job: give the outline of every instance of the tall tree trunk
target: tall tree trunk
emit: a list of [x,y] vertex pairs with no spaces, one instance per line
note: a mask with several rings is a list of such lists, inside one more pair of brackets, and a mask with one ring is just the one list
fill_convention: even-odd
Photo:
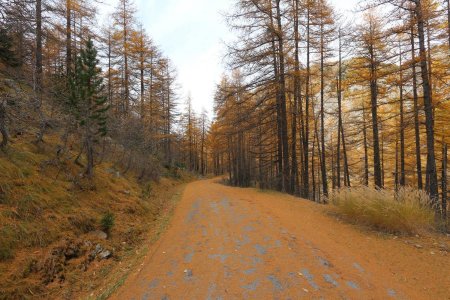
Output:
[[320,85],[321,93],[320,91],[321,105],[320,119],[321,125],[321,165],[322,185],[323,193],[327,198],[328,194],[328,188],[326,164],[325,140],[325,133],[324,114],[325,116],[324,107],[324,40],[323,24],[321,24],[320,35]]
[[417,19],[417,24],[419,41],[421,73],[424,98],[424,104],[426,121],[427,149],[427,175],[429,179],[427,190],[432,200],[436,203],[438,200],[438,191],[437,174],[435,154],[435,149],[433,121],[433,109],[431,93],[431,89],[429,81],[425,43],[424,24],[424,19],[422,9],[422,0],[417,0],[416,3],[415,12]]
[[292,192],[297,195],[299,186],[298,172],[297,149],[297,122],[299,109],[298,105],[301,100],[300,79],[300,70],[299,47],[299,34],[298,5],[299,0],[294,0],[294,34],[295,50],[294,57],[295,55],[294,73],[294,101],[292,117],[292,146],[291,151],[292,155],[291,170],[291,182]]
[[366,116],[365,107],[363,103],[363,134],[364,154],[364,183],[367,187],[369,184],[369,172],[368,153],[367,134]]
[[124,110],[125,108],[125,113],[129,113],[130,92],[129,83],[130,85],[129,79],[129,75],[128,54],[128,24],[126,16],[127,7],[126,6],[127,1],[123,1],[123,35],[124,67],[124,74],[125,96],[125,105]]
[[[108,99],[110,107],[113,107],[113,99],[112,80],[112,74],[111,70],[112,66],[112,46],[111,33],[108,29],[108,50],[107,54],[108,66],[108,70],[107,74],[108,80]],[[115,110],[117,114],[117,107],[115,107]]]
[[399,101],[400,109],[400,164],[400,178],[399,182],[400,186],[405,186],[406,184],[405,165],[405,135],[404,112],[404,108],[403,85],[403,81],[402,50],[399,41],[400,59],[400,80],[399,84],[400,102]]
[[37,142],[42,142],[45,130],[46,124],[43,113],[42,108],[43,79],[43,65],[42,42],[42,0],[36,0],[36,40],[35,77],[35,84],[36,102],[35,106],[40,118],[40,130],[37,138]]
[[416,169],[417,171],[417,181],[418,189],[423,189],[423,180],[422,171],[421,152],[420,131],[419,112],[418,97],[417,84],[416,61],[415,50],[414,27],[414,17],[411,13],[411,29],[410,38],[411,44],[412,74],[413,86],[414,118],[415,140]]
[[72,71],[72,38],[71,25],[71,21],[72,7],[71,0],[66,0],[66,73],[68,79]]
[[[278,59],[276,54],[277,50],[275,41],[275,37],[276,33],[272,31],[271,39],[272,55],[275,80],[277,84],[276,89],[276,111],[277,133],[277,151],[278,155],[277,160],[278,167],[277,180],[277,189],[281,191],[284,189],[283,170],[283,148],[282,125],[281,99],[280,87],[280,79]],[[273,22],[272,7],[270,7],[270,16],[271,28],[275,28]]]
[[342,123],[341,124],[341,134],[343,150],[344,162],[344,168],[345,184],[348,188],[349,187],[351,186],[350,175],[348,160],[346,145],[346,143],[344,131],[344,127]]
[[276,0],[276,6],[278,33],[278,51],[280,71],[279,78],[279,89],[281,104],[281,114],[282,136],[283,162],[283,191],[287,192],[291,192],[289,177],[290,179],[289,145],[288,137],[287,118],[286,95],[285,65],[284,50],[284,36],[282,24],[281,13],[280,0]]
[[310,92],[310,9],[308,4],[307,11],[307,28],[306,26],[307,34],[306,40],[307,46],[307,51],[306,55],[307,59],[306,65],[306,73],[305,109],[305,131],[303,141],[304,166],[303,171],[303,197],[309,198],[309,145],[309,128]]
[[450,50],[450,0],[447,0],[447,22],[448,20],[447,28],[448,40],[449,52]]
[[336,182],[337,188],[341,188],[341,136],[341,119],[342,117],[341,112],[342,108],[341,97],[341,93],[339,87],[339,75],[337,82],[337,89],[338,109],[338,123],[337,136],[338,136],[336,152]]
[[372,119],[373,141],[374,170],[374,183],[377,188],[383,188],[382,181],[380,153],[379,133],[378,124],[378,118],[377,107],[378,103],[377,98],[378,98],[377,69],[374,52],[373,45],[370,45],[370,56],[371,62],[370,69],[370,82],[371,104]]

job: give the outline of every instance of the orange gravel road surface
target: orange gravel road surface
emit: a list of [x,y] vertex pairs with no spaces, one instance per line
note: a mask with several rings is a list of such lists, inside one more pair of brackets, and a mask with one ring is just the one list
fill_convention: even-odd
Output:
[[308,201],[276,193],[228,187],[221,184],[216,179],[195,182],[188,185],[178,206],[169,229],[149,253],[140,269],[131,274],[123,286],[113,295],[111,299],[166,299],[367,299],[450,299],[450,262],[447,252],[432,252],[428,249],[405,244],[404,240],[381,236],[341,222],[325,213],[324,208]]

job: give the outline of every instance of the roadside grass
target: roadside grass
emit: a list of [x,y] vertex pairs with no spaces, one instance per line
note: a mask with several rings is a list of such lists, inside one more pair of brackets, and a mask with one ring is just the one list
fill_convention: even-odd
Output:
[[389,233],[410,235],[433,231],[435,227],[434,211],[432,207],[430,198],[422,191],[415,190],[411,188],[405,188],[401,189],[397,192],[388,190],[379,190],[367,187],[359,187],[355,188],[345,188],[335,192],[329,196],[333,211],[344,217],[348,221],[368,226],[375,229]]
[[168,228],[173,217],[176,205],[181,199],[183,191],[186,185],[184,184],[177,188],[178,192],[172,195],[169,201],[165,202],[164,206],[161,211],[162,211],[157,218],[151,225],[152,228],[151,233],[147,240],[142,243],[142,246],[137,249],[130,249],[124,256],[124,261],[128,261],[128,267],[117,271],[113,278],[110,278],[109,282],[99,295],[90,295],[87,299],[103,300],[107,299],[123,285],[132,271],[137,269],[142,263],[146,256],[150,254],[149,250],[152,245],[158,241],[161,236]]

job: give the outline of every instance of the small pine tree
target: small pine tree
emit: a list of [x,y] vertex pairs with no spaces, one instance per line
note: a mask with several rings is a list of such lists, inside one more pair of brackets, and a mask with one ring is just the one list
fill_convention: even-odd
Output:
[[101,75],[101,70],[98,66],[97,52],[91,39],[86,42],[86,47],[81,51],[76,60],[75,69],[70,79],[70,89],[69,106],[70,112],[74,115],[83,131],[82,150],[86,151],[87,162],[86,173],[87,177],[92,177],[94,165],[94,144],[98,142],[98,138],[106,136],[107,132],[107,112],[109,108],[107,104],[107,99],[103,94],[104,85]]

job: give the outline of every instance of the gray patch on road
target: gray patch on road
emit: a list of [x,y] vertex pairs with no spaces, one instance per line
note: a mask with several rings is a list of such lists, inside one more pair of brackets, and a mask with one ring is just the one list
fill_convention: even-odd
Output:
[[274,275],[269,275],[267,278],[272,284],[275,290],[279,291],[283,290],[283,287],[281,283],[278,278]]
[[351,281],[347,281],[347,285],[353,289],[358,290],[360,289],[358,285],[359,284],[355,284],[357,283]]
[[219,213],[219,209],[218,204],[217,202],[210,202],[210,207],[215,214],[218,214]]
[[243,230],[248,232],[256,230],[253,228],[255,227],[250,226],[252,225],[246,225],[248,226],[244,226],[243,229]]
[[353,262],[353,267],[362,273],[366,272],[365,271],[364,268],[362,268],[359,264],[355,262],[354,264]]
[[324,274],[323,277],[325,281],[331,284],[336,287],[340,286],[339,285],[337,281],[333,279],[333,277],[332,276],[328,274]]
[[228,199],[226,198],[225,198],[220,201],[220,205],[224,208],[224,210],[228,211],[230,208],[230,203]]
[[211,283],[208,289],[208,291],[207,300],[213,300],[213,293],[215,292],[216,288],[217,287],[215,283]]
[[185,220],[186,223],[191,223],[194,219],[199,213],[200,204],[200,200],[196,200],[193,204],[192,207]]
[[255,291],[256,289],[259,285],[259,280],[257,280],[249,284],[242,286],[243,289],[250,291]]
[[184,259],[185,263],[191,263],[194,255],[194,252],[192,248],[188,248],[188,249],[190,252],[186,254],[185,253]]
[[159,284],[160,280],[159,282],[159,279],[155,279],[151,281],[148,286],[151,290],[152,289],[156,288]]
[[220,263],[224,263],[226,260],[230,255],[228,254],[212,254],[208,256],[211,259],[218,259],[222,262]]
[[327,260],[321,257],[318,257],[319,261],[321,265],[328,268],[333,267],[333,265]]
[[241,272],[244,273],[246,275],[250,275],[255,273],[256,271],[256,269],[254,268],[250,269],[244,270]]
[[319,288],[319,287],[314,281],[314,276],[310,273],[308,269],[302,269],[301,271],[304,276],[307,280],[310,285],[316,290],[320,289]]
[[244,234],[243,236],[242,234],[242,239],[236,239],[235,244],[236,242],[236,246],[239,250],[242,246],[249,244],[250,242],[250,237],[249,239],[248,235]]
[[264,255],[268,253],[267,252],[266,248],[258,244],[255,244],[254,246],[256,250],[260,255]]
[[397,295],[396,291],[392,289],[388,289],[387,292],[390,297],[396,297]]
[[252,259],[252,264],[255,265],[262,263],[262,262],[261,258],[257,257],[258,256],[254,256],[250,259]]
[[189,269],[186,269],[184,272],[185,276],[185,280],[190,280],[193,276],[193,271]]

